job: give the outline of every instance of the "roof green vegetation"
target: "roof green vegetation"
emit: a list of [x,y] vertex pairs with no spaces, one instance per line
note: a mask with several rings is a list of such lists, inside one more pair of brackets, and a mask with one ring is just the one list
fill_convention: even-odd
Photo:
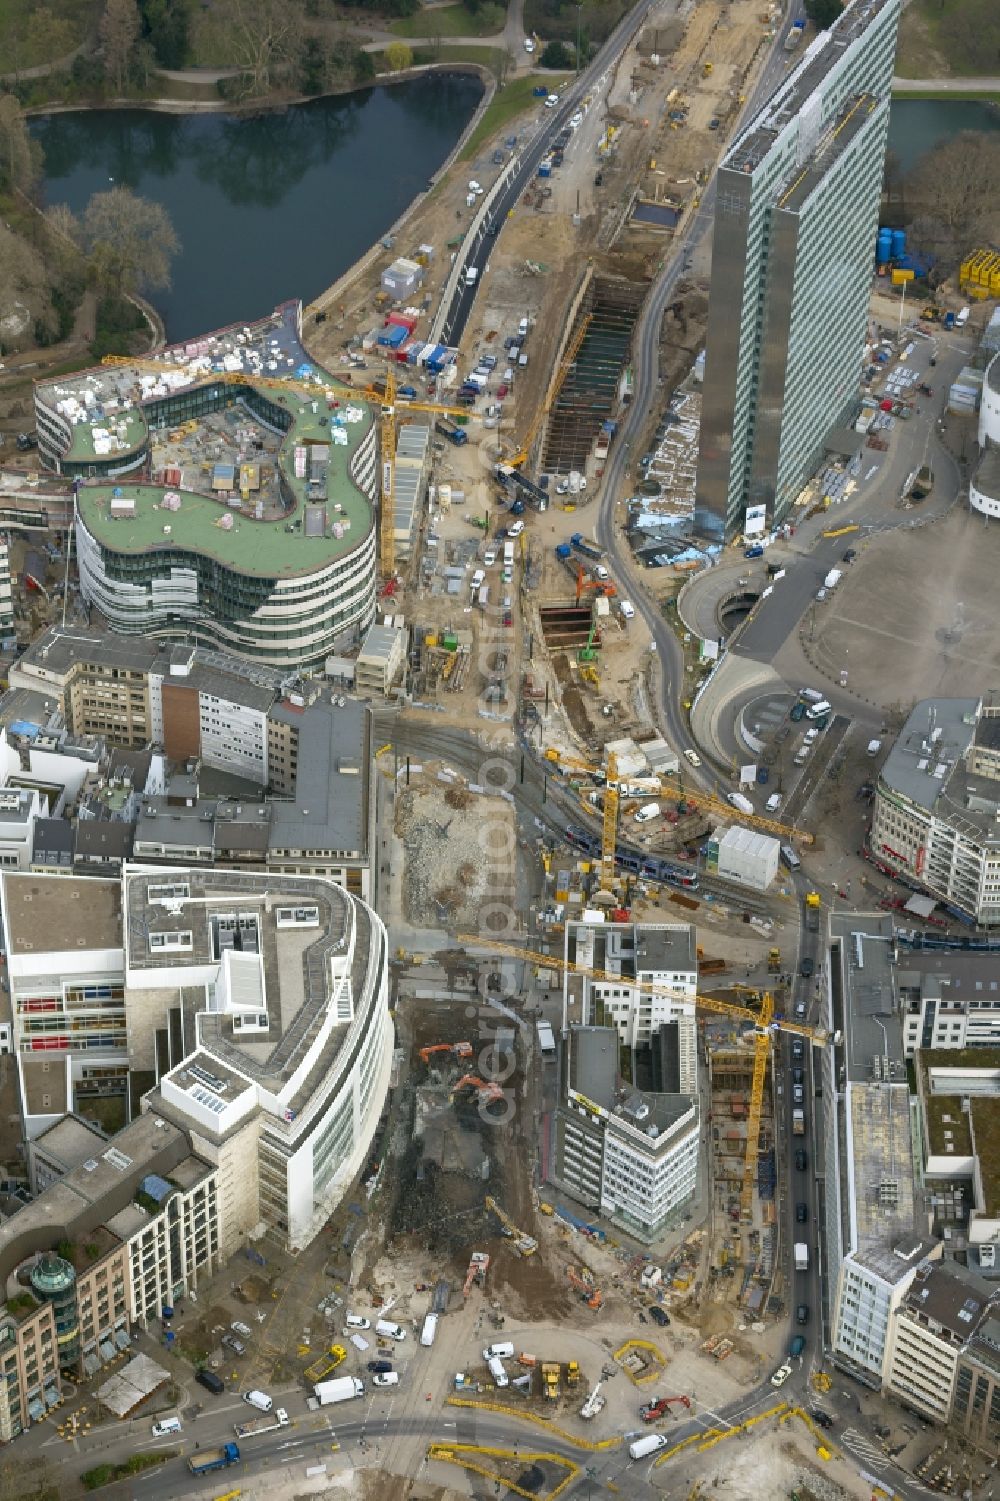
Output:
[[[1000,1048],[975,1048],[922,1050],[917,1055],[920,1070],[929,1148],[934,1155],[945,1155],[946,1131],[951,1132],[952,1155],[969,1157],[974,1151],[978,1161],[984,1196],[984,1212],[989,1218],[1000,1214],[1000,1093],[987,1095],[965,1094],[929,1094],[928,1073],[935,1068],[957,1072],[961,1070],[1000,1070]],[[963,1099],[969,1099],[969,1111],[963,1109]]]
[[[180,508],[173,512],[162,507],[164,489],[145,484],[83,485],[79,491],[78,506],[84,525],[102,546],[115,553],[140,555],[155,551],[199,553],[244,574],[275,578],[311,572],[353,552],[365,537],[374,521],[370,502],[349,476],[349,461],[374,420],[372,408],[357,399],[349,403],[363,412],[362,420],[347,426],[348,445],[331,444],[325,400],[302,398],[267,386],[266,399],[289,410],[294,420],[280,450],[279,465],[296,502],[293,510],[277,519],[257,521],[207,494],[182,491]],[[294,474],[294,447],[316,443],[328,444],[326,531],[322,537],[306,537],[304,522],[306,483]],[[111,517],[112,495],[135,501],[135,515]],[[328,530],[335,521],[345,524],[343,537],[333,537]],[[219,524],[226,515],[232,518],[231,530]]]
[[147,436],[147,423],[140,407],[117,411],[103,423],[87,421],[74,424],[71,430],[71,442],[64,456],[65,460],[78,462],[92,460],[96,457],[94,434],[95,428],[119,428],[124,424],[124,440],[127,448],[118,451],[122,459],[140,447]]

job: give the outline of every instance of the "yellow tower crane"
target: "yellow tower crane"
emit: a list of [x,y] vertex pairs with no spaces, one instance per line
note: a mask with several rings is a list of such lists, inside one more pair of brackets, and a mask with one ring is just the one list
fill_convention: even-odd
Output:
[[[384,382],[358,387],[323,370],[321,379],[313,382],[246,372],[207,371],[197,378],[205,382],[264,388],[276,394],[292,394],[303,400],[316,400],[335,389],[380,407],[380,443],[382,458],[382,475],[380,509],[380,552],[383,577],[388,580],[395,574],[395,518],[394,505],[396,390],[395,374],[387,365]],[[161,373],[166,369],[179,368],[166,361],[153,358],[107,355],[101,360],[104,365],[127,367]],[[464,417],[475,416],[466,409],[438,403],[407,401],[403,410]]]
[[[754,1027],[755,1047],[747,1129],[747,1142],[741,1193],[741,1219],[747,1224],[752,1218],[753,1186],[755,1181],[765,1078],[772,1031],[780,1031],[806,1038],[816,1046],[826,1046],[830,1035],[824,1030],[775,1016],[772,992],[764,991],[757,1011],[699,993],[693,999],[699,1009],[749,1023]],[[691,1001],[689,994],[658,982],[631,981],[618,974],[575,963],[557,956],[540,954],[512,943],[484,939],[482,935],[458,934],[460,942],[533,963],[542,968],[579,974],[594,980],[620,987],[624,984],[634,990],[674,995],[681,1001]]]
[[608,752],[606,780],[603,809],[601,863],[601,891],[612,895],[616,882],[616,857],[619,805],[617,762],[615,752]]
[[542,424],[552,407],[578,354],[593,316],[590,312],[581,321],[552,377],[544,401],[537,411],[521,444],[519,451],[504,462],[512,467],[518,467],[526,461]]
[[[663,793],[685,800],[693,809],[701,809],[766,830],[787,841],[793,839],[803,844],[812,844],[815,838],[810,832],[754,814],[745,814],[723,799],[699,789],[687,791],[679,773],[656,773]],[[590,763],[565,755],[551,748],[545,752],[545,759],[560,767],[583,771],[598,779],[606,774]]]

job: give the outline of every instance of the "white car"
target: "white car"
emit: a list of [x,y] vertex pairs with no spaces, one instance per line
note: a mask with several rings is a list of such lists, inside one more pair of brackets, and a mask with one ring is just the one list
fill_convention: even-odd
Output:
[[556,94],[549,94],[545,100],[545,107],[551,109],[556,107],[559,102],[559,96]]
[[521,519],[517,519],[508,529],[508,538],[518,538],[524,530],[524,523]]
[[[371,1324],[370,1320],[364,1317],[348,1313],[345,1320],[347,1328],[366,1330],[371,1329]],[[484,575],[479,576],[479,583],[482,583]]]
[[399,1384],[399,1372],[394,1372],[380,1373],[373,1375],[372,1380],[373,1386],[380,1387],[394,1386]]
[[792,1367],[790,1363],[786,1362],[774,1372],[771,1378],[771,1385],[777,1388],[781,1386],[785,1383],[792,1373]]
[[533,39],[527,36],[524,40],[524,50],[530,54],[535,52],[535,43]]
[[583,114],[581,111],[577,111],[571,118],[569,123],[571,128],[575,130],[583,123]]
[[624,599],[620,603],[620,612],[622,617],[627,620],[634,618],[636,611],[630,600]]
[[702,765],[700,758],[694,750],[689,748],[684,750],[683,755],[693,767],[699,767]]

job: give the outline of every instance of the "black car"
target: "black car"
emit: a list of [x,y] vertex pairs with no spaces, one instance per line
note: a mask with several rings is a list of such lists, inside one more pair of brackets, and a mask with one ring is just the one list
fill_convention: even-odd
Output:
[[[821,1409],[811,1409],[809,1415],[819,1426],[826,1430],[831,1429],[834,1425],[834,1420],[828,1413]],[[879,1434],[879,1429],[877,1426],[874,1431]],[[886,1436],[888,1436],[888,1430],[886,1430]]]
[[800,1060],[804,1058],[804,1041],[799,1037],[794,1037],[792,1043],[792,1055],[793,1059]]
[[225,1392],[225,1383],[213,1372],[207,1369],[202,1369],[196,1372],[196,1381],[213,1394],[218,1395]]
[[649,1312],[654,1322],[663,1327],[669,1326],[671,1321],[665,1310],[656,1305],[650,1308]]
[[379,1359],[368,1361],[367,1366],[368,1371],[373,1373],[384,1374],[391,1372],[393,1368],[390,1361]]
[[795,1167],[797,1171],[806,1171],[808,1164],[808,1157],[805,1148],[798,1148],[795,1153]]
[[793,1083],[797,1085],[801,1085],[804,1084],[804,1070],[800,1067],[793,1067],[792,1073]]
[[845,563],[852,563],[856,556],[857,556],[856,549],[852,548],[848,548],[843,555],[842,560]]
[[808,1208],[806,1203],[801,1201],[796,1203],[795,1210],[796,1223],[805,1223],[808,1219]]
[[802,977],[807,978],[812,976],[815,968],[814,961],[811,957],[806,956],[801,959],[799,972]]
[[809,1306],[803,1303],[798,1305],[796,1309],[796,1321],[797,1325],[802,1326],[808,1324],[809,1318]]

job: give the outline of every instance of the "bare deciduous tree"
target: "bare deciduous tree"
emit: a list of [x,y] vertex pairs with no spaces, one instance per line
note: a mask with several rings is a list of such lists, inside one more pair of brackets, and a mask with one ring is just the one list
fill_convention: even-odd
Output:
[[233,45],[233,59],[243,70],[245,77],[245,92],[251,97],[268,92],[281,72],[293,69],[297,65],[304,41],[302,8],[297,0],[220,0],[217,13],[226,26]]
[[1000,155],[993,136],[969,131],[960,133],[929,153],[908,176],[906,183],[907,206],[912,216],[913,237],[951,269],[978,242],[995,238],[1000,217]]
[[99,25],[99,33],[103,51],[105,71],[113,85],[116,95],[123,92],[139,41],[141,26],[139,13],[135,0],[106,0],[105,10]]
[[96,194],[89,200],[82,219],[81,234],[92,273],[102,289],[118,295],[169,286],[171,261],[180,246],[168,214],[161,204],[142,198],[126,187],[116,187],[109,191]]
[[40,169],[41,163],[41,150],[30,137],[19,101],[13,94],[0,94],[0,184],[24,192],[30,188]]

